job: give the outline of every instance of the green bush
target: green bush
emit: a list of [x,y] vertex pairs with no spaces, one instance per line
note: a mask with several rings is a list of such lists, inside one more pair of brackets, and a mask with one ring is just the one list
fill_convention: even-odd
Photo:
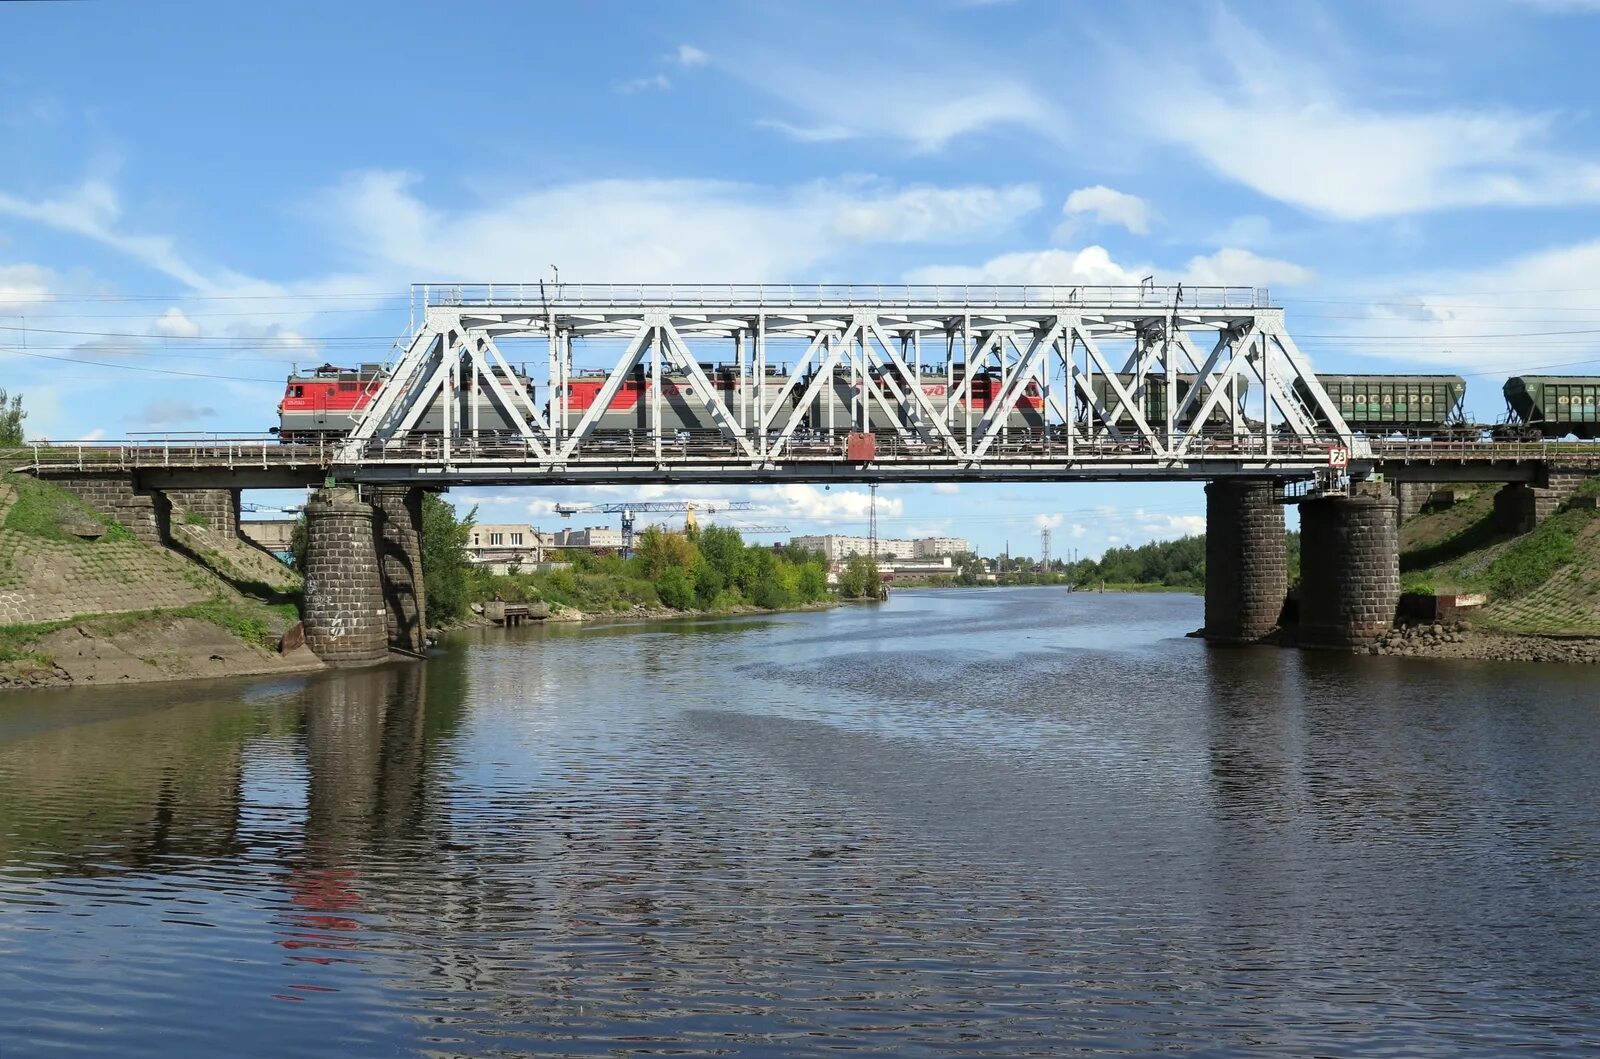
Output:
[[672,566],[663,571],[656,583],[656,590],[662,604],[673,609],[683,610],[692,609],[696,602],[696,585],[688,572],[681,567]]

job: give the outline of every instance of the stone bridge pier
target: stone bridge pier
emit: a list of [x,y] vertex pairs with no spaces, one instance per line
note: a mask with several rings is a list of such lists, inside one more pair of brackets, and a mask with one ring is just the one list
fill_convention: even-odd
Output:
[[1312,497],[1301,502],[1301,586],[1299,606],[1299,640],[1302,646],[1349,650],[1366,646],[1393,626],[1400,593],[1397,498],[1390,496],[1356,494]]
[[1276,482],[1265,479],[1223,479],[1207,484],[1206,574],[1204,639],[1220,643],[1257,643],[1277,628],[1287,592],[1287,565],[1284,508],[1278,501]]
[[363,665],[386,659],[391,648],[417,655],[425,648],[425,591],[423,585],[421,543],[421,489],[402,487],[370,489],[364,497],[351,486],[320,489],[306,506],[307,552],[304,591],[304,621],[306,641],[319,658],[332,665]]

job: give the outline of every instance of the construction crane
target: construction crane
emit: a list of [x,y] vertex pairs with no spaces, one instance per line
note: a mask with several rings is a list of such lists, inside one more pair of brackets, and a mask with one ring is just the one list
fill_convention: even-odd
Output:
[[749,510],[753,506],[749,501],[692,500],[688,501],[650,501],[624,502],[596,505],[591,504],[581,505],[555,504],[555,512],[563,517],[584,513],[619,513],[622,542],[622,556],[626,558],[632,556],[635,520],[639,512],[662,513],[685,513],[685,529],[691,531],[697,529],[696,510],[711,513],[721,510]]

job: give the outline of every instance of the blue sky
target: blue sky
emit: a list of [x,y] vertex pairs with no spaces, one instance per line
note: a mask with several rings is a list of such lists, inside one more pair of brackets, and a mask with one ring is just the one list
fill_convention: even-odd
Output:
[[[270,425],[288,365],[381,359],[404,331],[410,282],[540,279],[554,262],[568,280],[1116,282],[1140,278],[1268,286],[1288,310],[1288,327],[1321,370],[1454,370],[1469,374],[1471,412],[1498,418],[1500,379],[1522,370],[1600,371],[1600,81],[1591,58],[1600,42],[1600,4],[1577,0],[1240,5],[1011,3],[410,5],[0,4],[0,332],[0,386],[24,394],[36,436],[117,437],[140,431],[258,431]],[[884,533],[963,532],[989,551],[1037,552],[1039,524],[1054,524],[1056,555],[1200,529],[1204,502],[1197,485],[886,488],[879,497]],[[795,487],[707,492],[756,500],[755,518],[805,531],[865,529],[865,490]],[[497,490],[454,494],[487,519],[555,524],[550,505],[600,493]]]

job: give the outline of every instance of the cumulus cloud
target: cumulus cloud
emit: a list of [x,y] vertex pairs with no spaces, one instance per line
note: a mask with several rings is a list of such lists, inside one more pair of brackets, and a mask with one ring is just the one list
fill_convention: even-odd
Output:
[[[868,490],[826,489],[804,484],[755,487],[751,493],[762,513],[821,522],[866,520],[870,514],[872,499]],[[880,496],[876,499],[879,518],[897,518],[904,512],[901,498]]]
[[48,301],[51,296],[52,272],[39,266],[25,264],[0,266],[0,309],[12,311],[22,309]]
[[926,266],[912,270],[906,277],[908,282],[946,284],[1135,285],[1145,273],[1116,264],[1104,247],[1091,246],[1077,251],[1057,249],[1015,252],[999,255],[977,266],[943,265]]
[[1121,226],[1133,234],[1144,235],[1149,233],[1152,214],[1149,206],[1142,198],[1101,185],[1074,190],[1063,205],[1064,222],[1058,230],[1058,237],[1068,237],[1081,223],[1088,221],[1099,224]]
[[838,204],[834,219],[835,229],[849,238],[862,241],[895,243],[948,242],[975,236],[991,236],[1038,207],[1042,200],[1038,189],[1030,184],[1001,187],[971,186],[948,188],[916,187]]
[[709,62],[710,56],[704,50],[687,43],[679,44],[673,56],[678,65],[688,68],[703,66]]
[[1080,286],[1135,286],[1145,277],[1154,274],[1159,282],[1181,282],[1187,285],[1295,286],[1305,284],[1313,278],[1312,270],[1291,262],[1264,257],[1243,249],[1223,248],[1210,255],[1195,256],[1180,268],[1159,268],[1146,264],[1126,265],[1116,262],[1105,248],[1097,245],[1078,250],[1054,249],[1005,253],[976,266],[939,265],[919,267],[907,275],[907,282],[954,284],[1014,284]]
[[1236,248],[1223,248],[1210,255],[1192,257],[1182,270],[1182,283],[1202,286],[1244,285],[1249,286],[1301,286],[1311,282],[1315,275],[1311,269],[1288,261],[1260,256],[1250,251]]
[[935,494],[944,495],[957,495],[961,489],[957,483],[942,482],[933,484],[932,490]]
[[171,307],[153,322],[152,327],[155,333],[170,337],[187,338],[197,337],[200,333],[200,327],[180,309],[176,307]]
[[1064,521],[1064,516],[1060,514],[1040,514],[1035,516],[1034,521],[1035,525],[1041,529],[1053,529],[1061,526]]

